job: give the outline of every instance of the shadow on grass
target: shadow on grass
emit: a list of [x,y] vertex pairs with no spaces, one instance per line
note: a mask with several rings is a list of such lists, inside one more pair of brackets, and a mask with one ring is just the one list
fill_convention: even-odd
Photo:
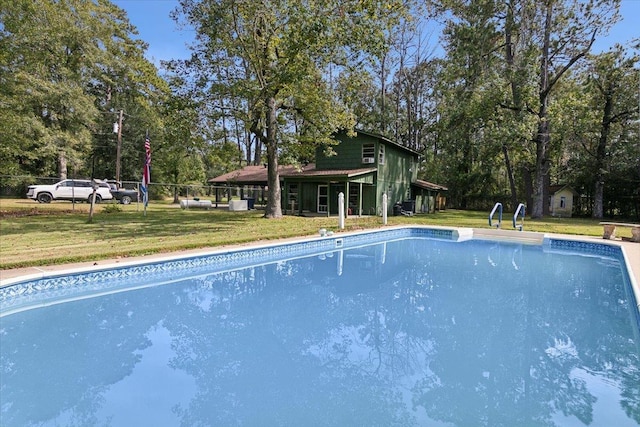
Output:
[[[140,207],[129,205],[118,211],[105,212],[100,208],[95,214],[92,223],[88,223],[88,210],[68,210],[69,203],[46,206],[42,210],[38,205],[36,214],[18,214],[6,215],[0,218],[0,227],[3,238],[0,244],[0,267],[4,269],[28,266],[56,264],[163,253],[181,250],[223,246],[265,240],[316,235],[320,227],[338,232],[338,217],[313,217],[285,216],[278,220],[264,218],[261,210],[231,212],[225,209],[198,210],[194,209],[181,210],[174,205],[152,204],[144,215]],[[482,212],[447,210],[431,214],[418,214],[410,217],[390,215],[388,225],[432,225],[462,227],[488,228],[488,213]],[[601,235],[601,228],[596,220],[546,218],[542,220],[525,220],[525,230],[573,234]],[[381,217],[348,217],[345,231],[377,228],[382,226]],[[33,205],[23,205],[22,211],[33,212]],[[511,223],[508,217],[502,224]]]

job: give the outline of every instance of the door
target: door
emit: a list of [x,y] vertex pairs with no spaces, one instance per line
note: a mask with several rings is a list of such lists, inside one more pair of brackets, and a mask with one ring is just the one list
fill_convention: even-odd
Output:
[[328,209],[328,185],[318,185],[317,202],[317,213],[327,213]]
[[54,199],[71,200],[75,197],[75,198],[79,198],[75,191],[77,183],[71,180],[64,180],[57,185],[55,190]]

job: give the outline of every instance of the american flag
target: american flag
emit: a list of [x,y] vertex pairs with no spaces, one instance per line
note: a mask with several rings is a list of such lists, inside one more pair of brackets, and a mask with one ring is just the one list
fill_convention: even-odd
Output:
[[150,173],[151,157],[150,142],[148,133],[145,138],[144,146],[145,150],[145,160],[144,164],[142,181],[141,186],[141,190],[143,198],[144,206],[146,207],[148,203],[148,192],[150,181]]

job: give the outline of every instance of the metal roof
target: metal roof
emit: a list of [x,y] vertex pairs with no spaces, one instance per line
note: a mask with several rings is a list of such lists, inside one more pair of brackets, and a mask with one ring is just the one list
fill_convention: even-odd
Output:
[[[281,178],[294,178],[321,177],[326,178],[330,177],[351,178],[372,173],[377,171],[376,167],[363,168],[319,170],[315,168],[315,164],[311,163],[304,166],[293,166],[291,165],[279,166],[279,174]],[[209,183],[227,184],[225,183],[240,184],[267,185],[267,166],[245,166],[244,168],[230,172],[208,180]]]
[[439,191],[447,191],[448,189],[449,188],[437,184],[422,180],[419,179],[414,182],[410,183],[413,185],[423,189]]
[[[267,184],[267,172],[268,170],[266,166],[246,166],[241,169],[230,172],[208,180],[209,183],[235,183],[258,184]],[[294,171],[298,169],[296,166],[287,165],[278,167],[280,175]]]
[[281,173],[281,177],[291,178],[314,177],[335,177],[350,178],[371,173],[377,171],[377,168],[365,168],[343,169],[326,169],[318,170],[315,168],[315,164],[309,164],[301,170],[292,171]]

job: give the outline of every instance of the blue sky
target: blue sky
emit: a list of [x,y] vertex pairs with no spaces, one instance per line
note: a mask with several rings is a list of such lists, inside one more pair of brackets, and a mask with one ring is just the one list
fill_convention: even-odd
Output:
[[147,58],[158,65],[160,60],[179,59],[189,58],[187,43],[195,37],[193,31],[179,30],[176,23],[169,16],[170,12],[178,6],[178,0],[112,0],[112,2],[127,12],[130,22],[137,28],[139,33],[138,38],[148,43],[149,47],[146,54]]
[[[189,57],[189,52],[186,46],[189,41],[193,39],[193,31],[183,30],[178,29],[176,23],[169,17],[169,13],[178,5],[178,0],[111,0],[117,5],[126,11],[130,21],[139,30],[139,38],[148,43],[149,47],[146,56],[158,66],[160,60],[177,59],[183,59]],[[640,27],[637,23],[640,19],[640,0],[622,0],[621,5],[622,20],[611,29],[609,36],[597,40],[594,46],[594,52],[607,50],[617,42],[625,43],[636,37],[640,37]]]

